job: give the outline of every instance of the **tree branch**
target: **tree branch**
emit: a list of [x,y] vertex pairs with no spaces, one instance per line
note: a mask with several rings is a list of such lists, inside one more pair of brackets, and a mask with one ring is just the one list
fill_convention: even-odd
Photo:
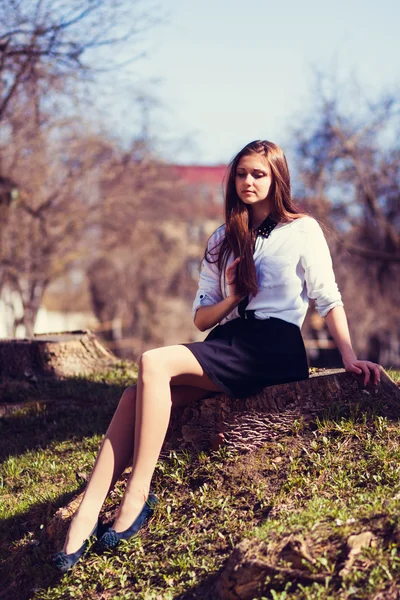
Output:
[[26,61],[21,67],[19,72],[15,78],[13,83],[5,97],[0,104],[0,121],[4,114],[8,105],[18,86],[21,80],[29,65],[29,61]]
[[341,241],[343,246],[349,253],[353,253],[368,259],[390,263],[400,263],[400,254],[396,254],[382,251],[378,250],[368,249],[361,246],[346,243],[345,241]]

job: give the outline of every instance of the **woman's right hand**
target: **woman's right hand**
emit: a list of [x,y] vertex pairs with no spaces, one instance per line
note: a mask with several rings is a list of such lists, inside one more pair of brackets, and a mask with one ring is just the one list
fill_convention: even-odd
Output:
[[245,296],[239,297],[236,292],[236,278],[237,266],[240,261],[240,258],[236,258],[226,269],[225,274],[229,289],[229,296],[220,301],[215,304],[206,306],[201,306],[197,309],[194,321],[200,331],[204,331],[214,326],[227,316],[240,302]]
[[240,261],[240,257],[238,257],[227,267],[225,272],[226,278],[229,288],[229,296],[238,297],[236,291],[236,280],[237,266]]

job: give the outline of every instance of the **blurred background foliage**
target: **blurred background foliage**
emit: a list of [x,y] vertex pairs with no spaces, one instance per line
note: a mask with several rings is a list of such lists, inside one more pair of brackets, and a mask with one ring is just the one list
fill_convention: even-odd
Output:
[[[139,58],[147,29],[156,25],[149,3],[120,0],[76,0],[66,3],[49,0],[0,1],[0,335],[11,337],[31,336],[34,332],[92,327],[118,356],[137,359],[141,352],[150,347],[202,338],[192,325],[191,304],[196,290],[199,266],[208,236],[223,221],[222,198],[223,165],[183,167],[158,154],[158,141],[148,127],[148,114],[156,100],[138,92],[132,111],[142,119],[142,131],[125,144],[94,119],[98,72],[109,73],[109,85],[113,85],[114,75],[121,67],[120,55]],[[354,81],[336,84],[326,75],[316,73],[312,108],[297,117],[291,136],[295,196],[299,204],[324,224],[357,353],[389,367],[400,367],[400,188],[399,101],[395,89],[371,100]],[[340,365],[326,330],[311,307],[303,328],[312,364],[320,366]]]

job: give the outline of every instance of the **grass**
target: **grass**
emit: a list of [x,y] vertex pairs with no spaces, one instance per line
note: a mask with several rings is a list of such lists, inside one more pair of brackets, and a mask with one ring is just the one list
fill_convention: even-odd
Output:
[[[373,598],[379,593],[400,588],[400,476],[400,424],[380,416],[362,414],[318,421],[313,431],[294,426],[292,435],[281,438],[248,455],[239,455],[225,449],[191,456],[188,452],[172,452],[161,457],[154,476],[153,489],[160,501],[154,517],[138,536],[118,547],[117,551],[98,555],[94,547],[72,572],[60,578],[48,563],[60,540],[50,533],[54,513],[80,491],[90,471],[102,437],[124,387],[132,383],[132,373],[123,363],[119,368],[95,378],[70,380],[58,388],[25,387],[23,394],[16,383],[6,402],[29,400],[28,406],[0,418],[0,597],[8,600],[107,599],[167,600],[212,599],[215,576],[235,545],[245,537],[265,542],[266,557],[290,534],[303,536],[314,561],[306,566],[309,572],[326,574],[324,582],[298,583],[285,572],[286,563],[281,561],[281,570],[266,580],[258,598],[287,599]],[[358,556],[347,576],[339,576],[346,557],[346,541],[350,534],[372,531],[376,543]],[[123,492],[123,480],[104,505],[104,516],[110,520]],[[391,372],[392,377],[400,380],[400,373]]]

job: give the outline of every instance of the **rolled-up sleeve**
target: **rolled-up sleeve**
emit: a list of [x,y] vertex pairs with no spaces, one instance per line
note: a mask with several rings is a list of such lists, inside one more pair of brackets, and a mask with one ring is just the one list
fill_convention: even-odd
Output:
[[341,295],[336,282],[329,248],[321,228],[315,219],[308,219],[307,227],[301,260],[303,268],[308,297],[315,300],[316,304],[316,309],[321,317],[325,317],[331,309],[337,306],[343,306]]
[[[197,309],[202,306],[206,306],[215,304],[221,301],[223,298],[221,291],[220,278],[217,262],[210,262],[204,259],[203,260],[201,266],[198,290],[193,305],[193,316],[195,316]],[[207,247],[207,255],[214,261],[217,259],[219,245],[222,240],[222,234],[220,227],[210,238]]]

